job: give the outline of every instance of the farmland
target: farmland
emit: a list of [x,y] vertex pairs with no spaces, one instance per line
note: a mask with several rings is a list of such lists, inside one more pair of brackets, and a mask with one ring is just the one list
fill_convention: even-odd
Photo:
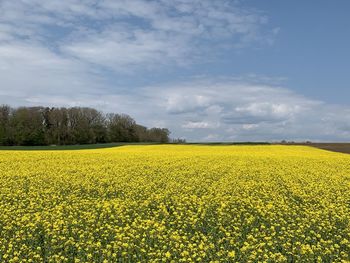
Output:
[[34,151],[0,151],[0,262],[235,262],[255,262],[267,260],[274,262],[337,262],[350,259],[350,155],[335,153],[304,146],[263,145],[245,146],[163,145],[132,145],[112,148],[88,150]]

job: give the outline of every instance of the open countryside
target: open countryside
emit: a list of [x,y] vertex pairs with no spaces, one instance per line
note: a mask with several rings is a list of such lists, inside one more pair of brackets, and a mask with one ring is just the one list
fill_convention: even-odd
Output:
[[350,263],[350,14],[350,0],[268,0],[0,0],[0,263],[283,263]]
[[154,145],[132,145],[104,149],[65,151],[0,151],[0,210],[0,261],[11,262],[260,262],[268,260],[275,262],[337,262],[350,259],[350,233],[349,229],[350,211],[350,155],[335,153],[304,146],[278,146],[274,145],[252,146]]

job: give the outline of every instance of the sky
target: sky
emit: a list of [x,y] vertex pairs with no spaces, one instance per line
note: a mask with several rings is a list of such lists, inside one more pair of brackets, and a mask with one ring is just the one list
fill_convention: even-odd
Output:
[[350,42],[350,0],[336,0],[285,1],[277,0],[120,0],[0,0],[0,103],[13,106],[92,107],[105,112],[127,113],[139,123],[151,127],[168,127],[173,138],[184,138],[188,141],[277,141],[282,140],[307,141],[350,141],[350,54],[349,50]]

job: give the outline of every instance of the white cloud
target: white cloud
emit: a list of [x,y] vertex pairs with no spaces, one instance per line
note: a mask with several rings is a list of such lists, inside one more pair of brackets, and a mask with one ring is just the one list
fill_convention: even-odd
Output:
[[50,95],[32,96],[24,98],[17,94],[12,94],[12,100],[22,101],[21,104],[32,105],[62,105],[71,106],[80,105],[96,107],[107,112],[111,111],[127,113],[144,125],[169,127],[175,137],[184,137],[191,141],[244,141],[283,140],[345,141],[350,139],[350,107],[328,104],[301,96],[287,89],[276,86],[260,85],[246,80],[245,82],[226,79],[203,79],[178,83],[144,87],[136,90],[133,94],[123,94],[104,92],[98,95],[80,94],[60,96]]
[[[100,96],[106,96],[106,90],[117,94],[128,88],[110,84],[110,79],[118,80],[120,76],[138,74],[138,70],[150,72],[155,75],[175,65],[186,66],[200,57],[210,57],[206,49],[213,45],[218,47],[223,43],[233,45],[243,40],[244,35],[250,34],[264,35],[265,26],[263,22],[265,18],[260,14],[232,3],[223,5],[221,1],[161,1],[137,0],[133,1],[91,0],[40,0],[22,1],[2,0],[0,4],[0,98],[2,102],[14,105],[51,102],[55,105],[65,104],[74,105],[81,105],[85,102],[91,105],[100,105]],[[174,112],[179,110],[175,97],[170,97],[167,111],[172,111],[172,102],[175,106]],[[195,99],[198,107],[205,104],[205,100],[199,97]],[[184,111],[190,106],[186,105]]]
[[234,80],[203,79],[189,82],[145,88],[142,94],[152,94],[147,97],[148,105],[152,105],[149,115],[144,111],[141,119],[147,119],[158,118],[164,120],[167,127],[174,131],[176,136],[183,136],[191,140],[208,140],[208,134],[212,134],[211,140],[238,140],[242,141],[253,140],[280,140],[284,139],[297,140],[336,140],[341,141],[350,139],[350,131],[349,127],[350,119],[343,116],[349,116],[350,107],[329,104],[304,97],[285,88],[271,85],[252,83],[248,80],[238,82]]
[[259,12],[244,7],[235,1],[207,0],[159,0],[155,1],[141,0],[130,1],[94,0],[23,0],[19,1],[1,0],[0,5],[0,102],[13,105],[90,106],[109,111],[128,113],[145,125],[161,125],[171,128],[174,137],[185,137],[190,140],[260,140],[289,139],[350,140],[350,107],[331,105],[304,97],[277,85],[282,80],[252,75],[248,81],[244,78],[229,79],[213,78],[203,78],[170,84],[146,86],[134,89],[118,84],[118,77],[127,73],[140,78],[138,71],[148,70],[149,75],[156,76],[174,66],[188,66],[192,63],[209,60],[220,52],[230,49],[272,43],[278,28],[270,29],[267,17]]
[[[65,58],[57,55],[47,48],[29,43],[21,42],[16,41],[9,44],[0,44],[0,98],[2,103],[8,103],[12,105],[19,105],[37,96],[49,96],[66,98],[70,96],[83,96],[87,94],[91,95],[103,92],[103,80],[92,70],[85,65],[77,61]],[[39,101],[36,103],[46,103],[47,101]]]
[[239,6],[233,2],[224,2],[220,0],[185,1],[181,0],[170,1],[126,0],[101,0],[97,1],[89,0],[39,0],[23,1],[1,0],[0,5],[0,41],[30,41],[38,46],[44,46],[56,50],[58,54],[67,58],[80,60],[93,66],[98,66],[119,72],[132,71],[136,69],[150,69],[159,68],[163,65],[185,65],[204,58],[203,52],[207,57],[220,47],[246,46],[253,42],[268,42],[273,34],[273,29],[265,29],[266,17],[255,11]]
[[208,96],[204,95],[199,95],[193,94],[187,95],[186,93],[180,94],[179,94],[177,90],[174,90],[174,92],[170,91],[170,94],[167,95],[166,100],[166,110],[170,113],[175,114],[179,114],[198,110],[207,108],[210,104],[211,99]]
[[189,129],[212,129],[217,128],[220,126],[216,123],[212,123],[203,121],[189,121],[182,125],[182,128]]
[[134,68],[153,69],[165,64],[174,63],[180,64],[185,63],[186,54],[190,54],[190,49],[184,44],[182,39],[172,35],[159,32],[135,29],[131,29],[127,27],[119,27],[111,29],[107,29],[102,32],[89,32],[89,35],[78,40],[74,40],[70,43],[68,43],[61,47],[61,51],[68,55],[89,63],[115,70],[119,72],[136,70]]
[[259,124],[243,124],[242,127],[244,130],[250,130],[259,128]]

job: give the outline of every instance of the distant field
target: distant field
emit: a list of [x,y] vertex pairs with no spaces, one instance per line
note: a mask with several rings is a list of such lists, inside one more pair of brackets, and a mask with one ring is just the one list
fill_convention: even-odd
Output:
[[0,151],[0,262],[265,262],[348,262],[350,257],[350,156],[303,146],[259,145],[250,146],[162,145],[133,145],[101,149],[65,151]]
[[74,145],[44,146],[0,146],[0,151],[3,150],[20,150],[25,151],[38,150],[42,151],[53,150],[76,150],[97,149],[101,149],[106,148],[117,147],[127,145],[150,145],[147,143],[106,143],[104,144],[90,144],[78,145]]
[[285,144],[288,145],[302,145],[314,147],[330,151],[345,153],[346,153],[350,154],[350,143],[306,143],[293,143],[291,144]]
[[[213,143],[186,143],[181,145],[191,145],[214,146],[223,146],[238,145],[242,146],[257,145],[286,145],[290,146],[299,145],[313,147],[330,151],[345,153],[350,153],[350,143],[305,143],[275,144],[267,142],[231,142],[233,143],[225,142],[223,143],[217,142]],[[75,145],[51,146],[0,146],[0,150],[43,150],[41,151],[50,150],[74,150],[95,149],[99,149],[115,147],[130,145],[159,145],[155,143],[106,143],[104,144],[97,144]]]

